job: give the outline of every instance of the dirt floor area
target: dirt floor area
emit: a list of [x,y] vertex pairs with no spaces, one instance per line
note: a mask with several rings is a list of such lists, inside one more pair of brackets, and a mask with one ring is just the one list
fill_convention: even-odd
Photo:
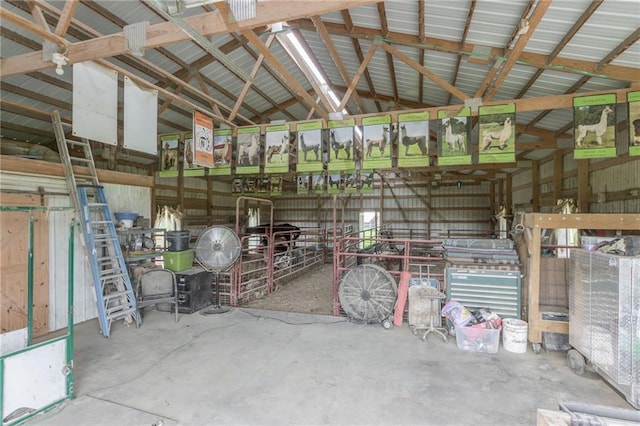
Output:
[[274,292],[259,299],[249,302],[245,307],[286,312],[306,313],[326,315],[333,315],[333,268],[332,264],[325,264],[317,267],[307,272],[302,276],[281,286]]

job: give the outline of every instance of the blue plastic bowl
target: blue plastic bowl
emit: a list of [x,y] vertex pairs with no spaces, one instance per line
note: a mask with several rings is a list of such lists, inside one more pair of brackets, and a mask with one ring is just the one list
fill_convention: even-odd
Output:
[[114,213],[114,216],[117,221],[127,220],[134,221],[137,219],[138,215],[137,213],[127,213],[118,212]]

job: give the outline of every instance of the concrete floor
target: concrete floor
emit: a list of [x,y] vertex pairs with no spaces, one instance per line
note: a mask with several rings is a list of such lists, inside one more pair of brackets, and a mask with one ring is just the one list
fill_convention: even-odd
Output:
[[153,311],[146,314],[144,324],[138,329],[115,323],[109,340],[100,336],[96,319],[76,326],[75,371],[76,398],[30,420],[29,424],[50,425],[323,425],[535,425],[537,408],[557,410],[559,401],[575,401],[619,407],[631,408],[625,399],[595,373],[577,376],[567,368],[564,353],[516,354],[501,349],[494,355],[459,350],[453,337],[446,344],[433,334],[425,343],[406,326],[386,330],[381,326],[350,323],[345,318],[247,309],[234,309],[222,315],[181,314],[177,324],[170,313]]

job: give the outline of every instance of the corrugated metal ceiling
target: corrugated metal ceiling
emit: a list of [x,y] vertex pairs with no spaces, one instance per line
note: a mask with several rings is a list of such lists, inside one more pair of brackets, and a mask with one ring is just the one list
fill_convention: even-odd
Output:
[[[375,3],[327,12],[319,16],[324,28],[317,28],[305,13],[305,2],[299,2],[300,16],[288,21],[285,30],[297,29],[340,99],[358,71],[361,61],[373,43],[385,42],[470,97],[484,97],[493,89],[492,100],[497,101],[619,89],[640,81],[640,47],[638,31],[640,4],[637,0],[610,0],[600,3],[589,0],[553,1],[531,33],[521,55],[497,87],[493,87],[497,77],[492,74],[497,59],[507,59],[520,38],[516,34],[521,19],[532,17],[541,0],[523,0],[503,1],[387,0],[379,5]],[[108,61],[207,110],[212,107],[199,91],[224,104],[223,116],[233,108],[246,83],[193,41],[186,40],[146,49],[142,64],[134,55],[105,56]],[[2,137],[5,142],[12,139],[52,144],[53,132],[47,115],[55,108],[61,109],[63,117],[71,117],[71,67],[61,76],[56,75],[51,67],[33,70],[26,65],[27,72],[2,76]],[[358,114],[436,106],[458,105],[462,102],[442,84],[418,73],[413,67],[394,56],[389,67],[388,54],[379,45],[356,87],[365,110],[360,111],[353,96],[347,106]],[[310,107],[295,90],[298,85],[315,99],[314,88],[278,42],[274,41],[269,50],[277,62],[265,60],[242,104],[235,122],[239,126],[276,120],[306,120]],[[88,43],[102,35],[121,34],[123,25],[147,21],[153,26],[166,22],[148,1],[90,1],[79,2],[64,38],[73,46],[80,41]],[[42,37],[26,26],[2,18],[1,50],[3,67],[6,60],[41,50]],[[261,52],[237,31],[210,36],[209,41],[248,76]],[[569,135],[554,135],[572,121],[571,109],[551,109],[539,120],[540,111],[517,113],[517,123],[525,127],[535,119],[534,129],[552,139]],[[174,100],[159,116],[159,130],[163,132],[190,127],[191,108]],[[37,0],[33,3],[38,6],[53,32],[66,2]],[[26,1],[3,0],[1,11],[19,16],[38,27]],[[185,10],[179,19],[187,19],[205,13],[218,13],[214,5]],[[268,18],[253,28],[264,44],[269,33]],[[169,72],[192,87],[176,90],[176,81],[168,81],[158,70]],[[329,48],[319,35],[327,30],[341,64],[336,64]],[[339,70],[340,65],[346,69],[350,81],[345,81]],[[468,60],[474,48],[480,63]],[[523,159],[540,156],[524,150]],[[330,2],[348,7],[352,2]],[[550,66],[543,59],[553,54]],[[287,77],[277,69],[286,69]],[[265,1],[266,7],[277,2]],[[167,101],[161,93],[160,103]]]

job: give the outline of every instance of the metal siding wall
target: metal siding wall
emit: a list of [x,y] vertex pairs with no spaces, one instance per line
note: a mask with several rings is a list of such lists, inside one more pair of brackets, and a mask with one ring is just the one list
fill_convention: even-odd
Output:
[[[591,173],[589,181],[593,194],[638,190],[640,189],[640,160],[636,160],[627,163],[614,166]],[[637,195],[635,199],[631,199],[620,201],[609,201],[602,203],[590,203],[590,213],[636,213],[640,212],[640,199]]]

